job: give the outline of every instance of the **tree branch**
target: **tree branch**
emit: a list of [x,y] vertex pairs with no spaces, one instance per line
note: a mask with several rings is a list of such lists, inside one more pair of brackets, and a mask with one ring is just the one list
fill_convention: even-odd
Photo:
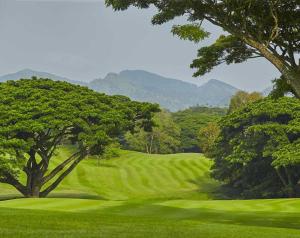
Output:
[[16,179],[10,174],[5,174],[5,177],[4,178],[0,178],[0,182],[2,183],[6,183],[11,185],[17,189],[21,194],[25,195],[26,193],[26,187],[23,185]]
[[68,159],[63,162],[50,172],[50,174],[49,174],[42,179],[42,183],[43,185],[49,181],[54,177],[62,170],[71,162],[75,159],[76,159],[76,155],[77,157],[80,153],[81,152],[77,152],[75,153],[68,158]]
[[73,170],[84,157],[85,156],[81,156],[75,160],[69,167],[69,168],[64,171],[56,180],[43,191],[40,194],[41,197],[46,197],[52,190],[56,188],[67,175]]

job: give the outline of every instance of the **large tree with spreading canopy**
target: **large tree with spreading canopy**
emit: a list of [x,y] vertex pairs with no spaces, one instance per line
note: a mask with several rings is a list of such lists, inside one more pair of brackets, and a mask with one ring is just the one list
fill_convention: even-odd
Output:
[[190,67],[198,69],[193,76],[200,76],[210,71],[216,66],[223,63],[240,63],[253,58],[263,57],[273,64],[277,68],[281,74],[281,78],[277,80],[276,95],[281,95],[288,90],[300,98],[300,68],[299,63],[300,41],[300,0],[248,0],[106,0],[106,5],[111,6],[116,10],[124,10],[131,6],[142,8],[146,8],[153,6],[157,8],[158,12],[152,19],[152,24],[162,24],[180,16],[186,16],[190,23],[185,25],[178,25],[174,26],[172,32],[181,38],[197,42],[210,35],[202,27],[203,21],[207,21],[221,28],[229,34],[221,35],[212,45],[200,48],[198,52],[198,58],[193,61]]
[[[0,182],[9,184],[13,186],[26,197],[44,197],[57,187],[64,178],[88,155],[98,155],[103,153],[108,145],[125,132],[139,126],[146,130],[152,128],[152,114],[158,111],[157,105],[131,101],[125,96],[109,96],[95,92],[87,88],[70,84],[65,82],[57,82],[47,79],[38,79],[34,78],[15,81],[9,81],[0,85]],[[74,152],[56,167],[50,166],[58,147],[63,144],[71,144]]]
[[221,119],[220,123],[220,133],[212,153],[214,164],[212,169],[214,177],[235,188],[246,198],[271,197],[292,197],[299,196],[300,192],[300,100],[296,98],[282,97],[276,100],[269,98],[264,99],[251,103],[235,111]]

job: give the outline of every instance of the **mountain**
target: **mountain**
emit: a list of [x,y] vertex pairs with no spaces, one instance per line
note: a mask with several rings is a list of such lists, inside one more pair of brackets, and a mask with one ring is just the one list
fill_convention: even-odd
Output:
[[0,77],[0,82],[4,82],[8,80],[17,80],[23,78],[30,78],[34,76],[41,78],[48,78],[57,81],[64,81],[69,82],[74,84],[83,85],[87,86],[87,84],[83,82],[79,81],[70,80],[70,79],[53,74],[45,72],[36,71],[29,69],[24,69],[15,73],[7,74]]
[[212,79],[206,83],[198,88],[198,95],[199,105],[217,106],[220,107],[228,106],[231,98],[239,89],[236,88],[232,86],[231,85],[215,79]]
[[110,73],[104,78],[95,79],[89,83],[71,80],[70,79],[53,74],[26,69],[14,73],[5,75],[0,78],[0,83],[9,80],[17,80],[21,78],[30,78],[33,76],[68,82],[75,84],[86,86],[96,91],[105,93],[109,95],[125,95],[136,101],[141,101],[157,103],[163,107],[172,111],[178,111],[193,106],[199,105],[203,106],[224,107],[228,106],[231,96],[236,93],[238,89],[221,81],[214,79],[211,80],[201,86],[175,79],[165,77],[145,71],[139,70],[126,70],[119,73]]
[[194,105],[216,106],[223,107],[228,106],[231,97],[238,89],[230,85],[215,79],[213,79],[201,86],[175,79],[168,78],[155,74],[140,70],[125,70],[118,74],[114,73],[110,73],[103,79],[96,79],[89,83],[89,87],[97,91],[111,95],[118,94],[127,96],[134,100],[141,101],[145,101],[158,103],[163,107],[173,111],[184,109]]

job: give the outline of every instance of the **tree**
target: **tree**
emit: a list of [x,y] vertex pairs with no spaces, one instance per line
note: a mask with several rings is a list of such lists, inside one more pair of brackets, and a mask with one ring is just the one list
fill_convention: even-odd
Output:
[[169,0],[106,0],[106,5],[111,6],[116,10],[126,10],[130,5],[142,8],[147,8],[153,5],[158,9],[158,13],[152,18],[152,24],[162,24],[180,16],[187,16],[189,24],[174,26],[172,32],[177,35],[182,39],[190,40],[197,43],[210,35],[202,27],[203,21],[207,21],[221,28],[229,34],[221,35],[212,45],[198,49],[198,58],[193,61],[190,67],[198,69],[193,76],[200,76],[210,71],[216,66],[223,63],[231,64],[244,62],[249,59],[261,57],[265,58],[277,68],[282,75],[282,82],[276,86],[291,90],[299,99],[300,95],[300,66],[298,61],[300,49],[300,23],[299,0],[229,0],[209,1],[211,0],[191,0],[187,1]]
[[247,93],[247,92],[242,91],[238,91],[231,99],[228,111],[228,113],[232,113],[233,111],[237,110],[246,105],[252,102],[254,102],[263,98],[262,94],[258,92]]
[[220,133],[220,129],[219,125],[215,122],[210,122],[204,127],[199,130],[199,136],[198,134],[199,142],[199,146],[201,150],[206,156],[211,157],[211,153],[212,153],[215,142],[218,137]]
[[217,140],[213,155],[214,161],[213,172],[213,176],[218,179],[239,190],[243,196],[248,198],[265,197],[293,197],[300,194],[300,132],[300,99],[283,97],[277,100],[269,98],[258,101],[248,105],[222,118],[220,123],[221,127],[220,137]]
[[128,132],[125,137],[128,145],[130,149],[138,151],[145,152],[150,154],[154,153],[161,154],[165,154],[174,153],[178,151],[180,143],[179,136],[180,138],[180,129],[173,121],[170,113],[166,111],[161,111],[154,116],[154,121],[155,125],[150,133],[144,130],[139,128],[136,132],[132,134],[133,133]]
[[[152,123],[152,113],[158,110],[156,105],[134,102],[123,96],[109,96],[95,92],[84,87],[77,86],[64,82],[57,82],[47,79],[38,79],[34,78],[15,81],[9,81],[0,85],[0,182],[9,184],[13,186],[26,197],[44,197],[57,187],[64,178],[88,155],[98,155],[103,153],[106,147],[116,138],[127,131],[138,125],[146,129],[151,129]],[[51,160],[62,143],[75,145],[73,154],[53,169],[49,171]],[[24,185],[20,177],[23,171],[27,180]]]
[[97,167],[101,166],[100,165],[100,160],[105,160],[115,158],[120,156],[121,147],[119,142],[116,141],[107,146],[106,147],[102,153],[92,157],[93,159],[94,157],[97,161]]
[[181,128],[180,139],[181,142],[180,147],[180,151],[185,152],[201,152],[201,148],[199,146],[199,129],[206,127],[208,123],[218,121],[221,117],[225,115],[228,109],[222,108],[212,108],[196,106],[184,110],[173,113],[172,114],[173,119],[177,125]]

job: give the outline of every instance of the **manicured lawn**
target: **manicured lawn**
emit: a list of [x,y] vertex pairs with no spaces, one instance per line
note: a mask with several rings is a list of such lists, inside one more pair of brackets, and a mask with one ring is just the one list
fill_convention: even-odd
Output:
[[[19,199],[0,201],[0,237],[190,237],[217,238],[271,238],[300,237],[300,199],[246,200],[212,200],[220,196],[215,192],[219,184],[208,177],[211,162],[198,154],[156,155],[151,156],[140,153],[124,151],[121,157],[101,162],[99,167],[96,160],[86,160],[71,174],[50,198],[42,199]],[[0,185],[0,193],[3,198],[18,196],[9,186]],[[68,149],[62,149],[57,159],[57,163],[68,153]]]

